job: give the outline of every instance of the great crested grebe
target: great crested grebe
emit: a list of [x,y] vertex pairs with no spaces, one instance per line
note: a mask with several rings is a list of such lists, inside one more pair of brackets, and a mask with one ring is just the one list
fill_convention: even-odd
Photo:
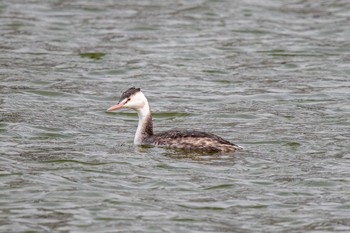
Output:
[[119,103],[106,110],[108,111],[112,111],[123,107],[136,110],[138,114],[139,120],[137,130],[134,139],[134,145],[150,145],[195,150],[201,150],[217,152],[222,151],[228,152],[229,151],[234,151],[242,148],[220,137],[210,133],[203,132],[192,130],[170,130],[155,134],[153,132],[152,116],[148,101],[142,92],[140,88],[131,87],[122,94]]

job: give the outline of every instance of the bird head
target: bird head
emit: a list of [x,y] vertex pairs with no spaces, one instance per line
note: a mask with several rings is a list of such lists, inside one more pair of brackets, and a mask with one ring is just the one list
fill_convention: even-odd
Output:
[[144,107],[144,106],[147,102],[147,100],[143,93],[142,93],[140,88],[130,87],[132,88],[130,88],[124,92],[122,94],[118,104],[115,105],[110,107],[107,111],[112,111],[123,107],[136,110],[136,111]]

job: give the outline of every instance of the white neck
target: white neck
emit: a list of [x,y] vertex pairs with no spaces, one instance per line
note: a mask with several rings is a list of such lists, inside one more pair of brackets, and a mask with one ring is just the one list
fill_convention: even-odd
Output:
[[134,139],[134,143],[135,145],[139,145],[148,137],[153,135],[153,132],[152,119],[150,107],[147,100],[146,101],[143,107],[139,109],[137,109],[138,117],[139,115],[139,120],[137,130]]

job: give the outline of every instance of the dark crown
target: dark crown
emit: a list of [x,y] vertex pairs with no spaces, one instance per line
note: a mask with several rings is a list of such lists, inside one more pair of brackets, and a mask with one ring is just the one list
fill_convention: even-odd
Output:
[[132,87],[130,88],[124,92],[123,92],[121,96],[121,100],[126,99],[124,98],[128,98],[136,93],[141,91],[141,89],[139,88]]

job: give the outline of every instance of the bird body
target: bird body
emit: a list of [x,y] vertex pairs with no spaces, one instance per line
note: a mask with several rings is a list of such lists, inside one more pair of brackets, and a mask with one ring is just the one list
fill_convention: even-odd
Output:
[[147,99],[139,88],[132,87],[123,93],[119,102],[120,103],[111,107],[106,111],[112,111],[123,107],[133,109],[137,111],[139,119],[138,125],[134,139],[134,145],[150,145],[174,148],[188,149],[193,150],[201,150],[218,152],[219,151],[234,151],[242,148],[216,135],[209,133],[193,130],[170,130],[154,134],[153,131],[153,124],[151,110]]

